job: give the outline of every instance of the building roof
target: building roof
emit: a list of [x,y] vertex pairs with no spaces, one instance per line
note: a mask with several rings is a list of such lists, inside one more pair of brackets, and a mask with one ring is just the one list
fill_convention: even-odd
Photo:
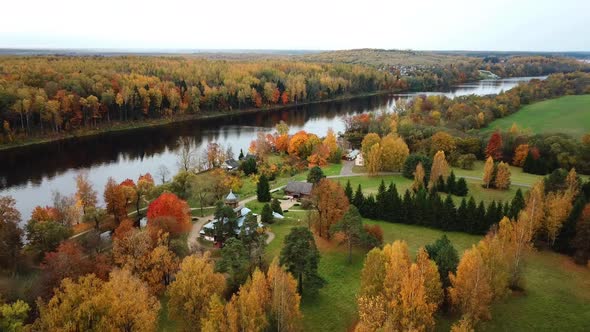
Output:
[[[247,215],[251,213],[251,209],[242,206],[241,211],[241,217],[237,218],[236,221],[236,228],[235,230],[238,234],[243,225],[245,220],[246,220]],[[200,234],[205,234],[205,229],[211,230],[214,228],[214,224],[218,222],[218,221],[219,220],[215,219],[214,220],[208,223],[203,226],[200,232]],[[264,226],[262,225],[259,220],[258,223],[259,227],[260,227]],[[223,223],[227,222],[225,219]]]
[[312,191],[313,187],[312,183],[297,181],[290,181],[285,188],[286,193],[287,192],[299,194],[310,195]]
[[234,194],[232,190],[230,188],[230,191],[228,195],[226,196],[225,200],[226,202],[230,201],[228,202],[233,202],[238,200],[238,197]]
[[239,162],[234,159],[229,159],[224,162],[229,168],[234,169],[239,167]]

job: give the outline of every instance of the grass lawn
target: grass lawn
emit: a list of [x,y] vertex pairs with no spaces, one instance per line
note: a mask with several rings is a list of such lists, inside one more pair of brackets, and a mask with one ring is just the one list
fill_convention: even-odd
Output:
[[[477,330],[488,331],[522,331],[537,330],[541,331],[560,330],[582,331],[587,329],[587,323],[590,319],[590,269],[574,265],[569,257],[550,252],[533,252],[528,259],[525,273],[526,291],[521,294],[514,294],[492,306],[492,320],[479,325]],[[304,315],[304,326],[306,331],[346,331],[357,321],[356,294],[359,288],[360,273],[365,252],[360,250],[354,252],[352,264],[348,264],[346,252],[343,246],[317,239],[321,254],[319,274],[328,281],[315,298],[304,296],[302,304],[302,311]],[[399,239],[407,241],[411,254],[415,255],[417,249],[439,238],[445,232],[418,226],[389,223],[371,220],[364,220],[369,224],[378,224],[383,229],[385,242],[389,243]],[[305,226],[304,212],[289,212],[286,219],[270,226],[277,237],[267,248],[266,256],[269,261],[278,256],[284,240],[290,228],[298,225]],[[445,233],[460,253],[479,241],[480,236],[454,232]],[[455,318],[443,317],[437,319],[437,331],[448,331]],[[298,223],[297,218],[303,220]]]
[[[523,172],[522,168],[509,165],[512,183],[522,184],[532,186],[534,183],[543,178],[543,176],[539,175],[531,174]],[[456,167],[452,167],[453,171],[457,177],[466,176],[476,177],[480,179],[483,177],[483,170],[485,162],[483,161],[475,161],[473,170],[466,170]]]
[[538,102],[524,107],[517,112],[506,117],[494,121],[482,132],[492,132],[497,129],[508,130],[515,122],[520,128],[529,129],[534,133],[564,133],[579,138],[589,130],[590,126],[590,95],[577,95],[575,96],[564,96],[559,98]]

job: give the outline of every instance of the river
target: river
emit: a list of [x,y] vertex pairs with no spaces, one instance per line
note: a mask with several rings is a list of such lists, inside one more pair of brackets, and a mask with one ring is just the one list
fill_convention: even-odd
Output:
[[343,118],[349,115],[372,111],[392,111],[398,98],[409,98],[418,94],[442,94],[452,97],[474,94],[478,95],[495,94],[509,89],[522,82],[530,81],[531,76],[496,80],[486,80],[458,85],[445,92],[425,92],[406,94],[393,94],[301,106],[279,111],[250,113],[209,120],[198,120],[155,127],[74,139],[0,152],[0,196],[7,195],[13,196],[24,221],[28,219],[33,208],[38,205],[52,205],[52,192],[57,191],[69,195],[75,192],[75,177],[79,171],[87,171],[90,179],[102,200],[102,192],[109,176],[120,182],[128,178],[136,180],[140,174],[150,173],[157,179],[158,168],[164,164],[173,175],[178,171],[177,158],[178,138],[189,137],[193,148],[201,152],[209,142],[217,142],[225,146],[231,146],[237,157],[241,148],[246,154],[249,144],[260,131],[271,132],[278,121],[283,120],[289,125],[291,133],[302,130],[324,136],[330,126],[336,133],[344,130]]

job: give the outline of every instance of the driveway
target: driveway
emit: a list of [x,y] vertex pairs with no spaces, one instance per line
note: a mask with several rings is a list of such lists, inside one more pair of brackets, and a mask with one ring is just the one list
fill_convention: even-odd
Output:
[[344,163],[343,164],[340,172],[340,176],[348,176],[353,175],[352,169],[354,165],[354,161],[350,161],[346,160],[342,162]]

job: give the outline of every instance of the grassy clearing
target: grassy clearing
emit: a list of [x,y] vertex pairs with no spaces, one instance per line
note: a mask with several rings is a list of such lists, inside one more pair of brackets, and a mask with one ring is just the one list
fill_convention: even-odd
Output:
[[[511,183],[522,184],[532,186],[534,183],[543,178],[543,176],[539,175],[531,174],[523,172],[522,168],[513,166],[509,166],[511,174]],[[466,170],[459,168],[455,167],[451,168],[457,177],[465,176],[476,177],[481,179],[483,175],[484,163],[483,161],[475,161],[473,170]]]
[[[527,261],[525,276],[527,284],[525,293],[512,295],[492,307],[492,320],[479,326],[477,330],[488,331],[527,331],[531,330],[548,331],[562,330],[579,331],[587,330],[587,323],[590,319],[590,269],[574,265],[568,257],[551,252],[533,252]],[[360,273],[365,253],[359,250],[354,252],[352,265],[346,263],[346,253],[343,247],[320,240],[316,240],[321,252],[320,273],[328,282],[315,298],[304,297],[302,304],[305,331],[343,331],[349,329],[357,320],[356,295],[359,287]],[[432,242],[445,232],[417,226],[388,223],[380,221],[364,220],[369,224],[377,224],[383,229],[385,242],[390,243],[397,239],[407,241],[411,253],[415,254],[418,248]],[[269,244],[266,255],[269,260],[278,256],[284,239],[292,226],[305,225],[305,221],[297,222],[296,217],[303,213],[288,212],[285,220],[271,226],[277,238]],[[462,233],[450,232],[447,235],[460,253],[479,241],[481,237]],[[438,317],[436,331],[448,331],[455,318]]]
[[497,129],[508,130],[515,122],[520,128],[529,129],[534,133],[564,133],[578,138],[587,133],[590,127],[590,95],[578,95],[576,96],[566,96],[554,99],[538,102],[524,107],[519,111],[504,118],[493,121],[483,132],[489,133]]

